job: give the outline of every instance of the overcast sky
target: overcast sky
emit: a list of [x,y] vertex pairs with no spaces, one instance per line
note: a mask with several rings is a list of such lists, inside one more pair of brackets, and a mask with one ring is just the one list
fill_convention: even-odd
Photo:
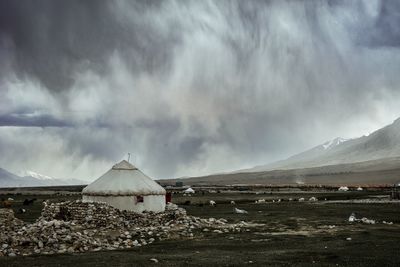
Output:
[[361,136],[390,123],[400,115],[400,1],[308,1],[100,1],[24,1],[2,0],[0,6],[0,167],[15,172],[26,169],[61,178],[95,179],[130,152],[134,155],[133,162],[146,173],[155,178],[199,175],[245,168],[281,159],[339,136],[346,138]]

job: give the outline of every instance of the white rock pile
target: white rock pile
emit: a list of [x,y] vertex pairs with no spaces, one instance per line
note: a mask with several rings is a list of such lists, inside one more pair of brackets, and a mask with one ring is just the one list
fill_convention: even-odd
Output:
[[167,205],[166,211],[162,213],[145,212],[140,214],[126,211],[121,211],[105,204],[97,203],[84,203],[80,201],[70,201],[58,203],[45,204],[41,217],[33,224],[27,224],[15,218],[11,209],[0,209],[0,256],[10,256],[40,254],[71,253],[90,251],[124,249],[146,245],[159,240],[175,238],[192,238],[195,233],[207,232],[222,233],[245,230],[248,224],[244,222],[237,224],[228,224],[226,220],[213,218],[205,219],[187,215],[185,210],[174,205]]

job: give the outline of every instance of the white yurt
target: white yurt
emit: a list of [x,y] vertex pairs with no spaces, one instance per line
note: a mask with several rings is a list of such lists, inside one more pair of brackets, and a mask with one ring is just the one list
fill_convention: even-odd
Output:
[[195,189],[194,191],[193,189],[189,187],[188,189],[184,190],[184,193],[189,194],[194,194],[195,193]]
[[349,191],[349,188],[346,186],[343,186],[339,187],[338,191]]
[[99,178],[84,188],[82,192],[84,202],[99,202],[106,203],[121,210],[127,210],[137,212],[149,211],[160,212],[164,212],[166,202],[165,198],[166,192],[164,188],[147,176],[134,166],[125,160],[115,165],[108,171]]

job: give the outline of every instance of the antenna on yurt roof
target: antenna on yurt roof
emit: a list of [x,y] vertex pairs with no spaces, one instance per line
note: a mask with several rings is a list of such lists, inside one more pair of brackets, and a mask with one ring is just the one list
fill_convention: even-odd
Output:
[[128,163],[130,160],[131,153],[128,153]]

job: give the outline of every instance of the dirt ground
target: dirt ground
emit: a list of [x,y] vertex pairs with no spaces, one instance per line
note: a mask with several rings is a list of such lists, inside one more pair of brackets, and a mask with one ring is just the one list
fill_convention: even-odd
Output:
[[[95,252],[77,254],[19,257],[12,258],[4,257],[0,258],[0,266],[201,266],[400,266],[400,203],[366,204],[342,203],[332,203],[328,201],[308,202],[283,201],[278,203],[255,204],[253,200],[262,198],[273,199],[283,199],[315,196],[322,200],[326,198],[332,200],[374,197],[367,192],[347,193],[317,193],[309,192],[305,194],[267,194],[263,195],[247,194],[197,194],[190,197],[174,196],[174,202],[182,204],[189,200],[191,205],[181,205],[192,215],[207,218],[224,218],[231,222],[244,221],[261,225],[249,228],[248,232],[223,234],[197,231],[194,239],[159,241],[147,246],[126,250]],[[38,198],[34,205],[27,207],[27,213],[15,215],[26,221],[34,221],[40,214],[42,200],[50,198],[47,196],[28,196],[20,195],[15,197],[14,210],[17,212],[25,198]],[[358,218],[365,217],[376,220],[377,224],[350,223],[346,220],[353,211]],[[249,214],[234,214],[233,207],[247,210]],[[65,197],[53,196],[54,201],[77,198],[77,196]],[[217,202],[216,208],[205,205],[211,198]],[[150,258],[157,258],[158,263],[151,262]],[[382,221],[393,222],[392,226],[381,222]],[[231,205],[229,200],[235,200],[236,205]]]

